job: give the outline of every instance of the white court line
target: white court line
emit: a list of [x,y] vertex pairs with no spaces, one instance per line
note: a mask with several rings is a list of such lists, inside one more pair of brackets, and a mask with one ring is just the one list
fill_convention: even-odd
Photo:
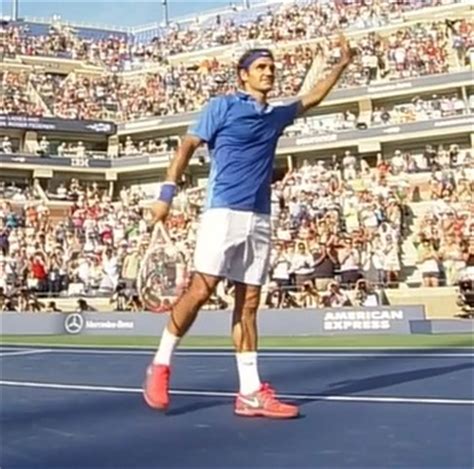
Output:
[[52,351],[49,349],[35,349],[37,350],[33,350],[9,351],[1,351],[0,354],[0,358],[2,358],[12,356],[28,355],[41,354],[49,353]]
[[[383,353],[371,352],[362,353],[356,352],[276,352],[278,351],[267,352],[262,351],[258,353],[258,357],[271,358],[332,358],[339,357],[344,358],[348,358],[352,357],[357,358],[373,357],[388,358],[399,358],[403,357],[408,358],[428,357],[437,358],[474,358],[474,353],[439,353],[435,352],[429,353],[395,353],[385,352]],[[154,353],[153,351],[143,350],[116,350],[88,349],[84,350],[80,349],[65,349],[48,349],[48,352],[54,354],[81,354],[104,355],[150,355]],[[235,352],[231,351],[177,351],[174,355],[179,356],[202,357],[220,357],[235,356]]]
[[[344,402],[394,403],[418,404],[460,405],[474,406],[474,400],[466,399],[436,398],[399,397],[387,396],[355,396],[333,395],[290,394],[289,394],[277,394],[281,398],[299,400],[314,400]],[[0,380],[0,385],[5,386],[47,389],[62,390],[85,391],[138,394],[143,392],[141,388],[71,384],[48,383]],[[183,390],[171,390],[169,394],[178,395],[202,397],[224,397],[235,398],[236,394],[231,392],[211,391]]]

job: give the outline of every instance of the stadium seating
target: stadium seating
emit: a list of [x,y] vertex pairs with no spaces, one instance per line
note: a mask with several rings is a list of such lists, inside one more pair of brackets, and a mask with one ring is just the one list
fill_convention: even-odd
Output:
[[[137,81],[135,77],[119,76],[111,73],[95,78],[73,74],[64,79],[58,74],[48,76],[47,83],[55,83],[49,105],[57,116],[65,118],[112,118],[119,121],[127,121],[146,117],[173,114],[198,110],[208,98],[217,94],[232,92],[235,88],[235,71],[232,64],[214,59],[203,59],[193,66],[173,65],[161,62],[161,55],[156,55],[143,49],[137,49],[135,57],[125,42],[110,38],[108,43],[79,53],[76,57],[101,65],[108,65],[117,70],[121,70],[124,60],[128,63],[145,60],[156,64],[158,68],[156,72],[143,76]],[[371,33],[358,39],[356,44],[359,51],[357,58],[344,75],[338,86],[342,88],[361,86],[380,81],[389,81],[450,72],[457,66],[457,51],[449,46],[449,40],[453,40],[453,34],[444,22],[439,21],[404,27],[389,33]],[[298,45],[277,52],[277,81],[274,95],[279,97],[294,96],[302,87],[315,57],[326,57],[327,70],[338,57],[338,47],[329,40],[320,40],[316,46]],[[28,90],[28,81],[41,93],[42,87],[34,71],[22,80],[24,100],[31,100],[32,89]],[[46,55],[52,51],[54,41],[42,46]],[[78,112],[72,112],[66,108],[71,100],[78,108]],[[7,106],[3,112],[14,113]]]
[[[442,8],[458,2],[421,1],[395,2],[381,0],[373,2],[301,2],[296,5],[278,2],[246,11],[229,11],[161,28],[145,43],[146,31],[141,31],[139,40],[129,31],[74,27],[56,21],[49,25],[27,22],[0,25],[0,52],[6,60],[0,69],[0,115],[41,116],[74,120],[110,120],[140,129],[141,119],[182,115],[198,110],[214,95],[235,91],[234,55],[239,40],[271,45],[276,54],[278,75],[274,98],[297,96],[337,60],[339,51],[329,34],[342,25],[360,54],[338,84],[341,91],[409,79],[461,71],[472,64],[472,21],[456,12],[446,20],[433,17],[413,20],[409,11],[416,8]],[[443,286],[452,301],[453,288],[472,253],[473,220],[472,205],[474,163],[465,131],[451,138],[448,145],[428,148],[425,140],[408,145],[390,143],[376,158],[373,151],[367,158],[354,147],[331,149],[323,137],[368,128],[392,129],[405,124],[472,115],[473,101],[464,93],[447,87],[446,93],[426,90],[422,96],[393,96],[372,108],[350,103],[316,111],[286,129],[284,138],[322,137],[314,155],[286,156],[293,161],[288,171],[279,166],[273,193],[274,251],[265,302],[273,307],[335,306],[346,301],[363,305],[367,294],[359,280],[387,289],[394,302],[403,288]],[[64,309],[75,307],[69,298],[84,294],[99,310],[117,307],[103,296],[133,296],[139,260],[149,241],[146,219],[147,193],[128,182],[111,191],[104,177],[84,180],[71,169],[69,178],[63,174],[46,189],[30,175],[20,184],[0,178],[0,286],[10,299],[9,307],[18,307],[23,288],[31,294],[30,308],[38,308],[34,295],[61,297]],[[175,296],[184,288],[189,277],[196,226],[205,195],[201,187],[187,187],[180,194],[168,227],[175,246],[164,246],[160,270],[163,297]],[[86,165],[89,145],[70,135],[65,143],[56,135],[54,144],[39,138],[29,145],[15,134],[1,133],[0,155],[74,156]],[[116,155],[127,158],[169,155],[183,131],[182,127],[148,130],[139,138],[123,132],[115,138]],[[322,246],[329,251],[333,269],[330,278],[318,272]],[[173,56],[199,53],[204,48],[202,56],[185,63]],[[224,46],[228,55],[210,56],[205,49]],[[44,68],[21,61],[24,55],[44,62]],[[330,294],[334,279],[344,287],[341,293]],[[77,60],[72,69],[61,69],[61,60]],[[57,68],[48,68],[50,58],[59,59]],[[226,289],[218,293],[227,302]],[[460,248],[452,253],[453,241]],[[19,159],[15,170],[22,171]],[[205,167],[205,156],[198,163]]]

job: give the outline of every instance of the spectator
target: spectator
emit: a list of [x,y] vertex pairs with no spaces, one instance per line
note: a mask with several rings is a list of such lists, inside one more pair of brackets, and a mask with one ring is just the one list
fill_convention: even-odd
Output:
[[352,287],[360,277],[360,255],[358,251],[354,246],[351,238],[347,238],[343,241],[343,245],[339,252],[339,259],[341,278],[341,283],[346,286]]
[[332,247],[325,244],[321,242],[313,251],[314,278],[317,291],[326,291],[330,283],[334,280],[336,268],[338,261]]
[[138,250],[137,242],[135,240],[130,248],[128,248],[124,258],[122,266],[121,277],[124,281],[126,286],[131,289],[135,288],[136,282],[138,275],[139,268],[140,262],[140,256]]
[[383,260],[384,280],[386,285],[390,288],[394,288],[398,287],[399,278],[401,269],[399,257],[399,250],[395,240],[389,235],[386,239],[386,244],[383,250]]
[[296,250],[292,256],[291,267],[291,271],[295,276],[295,282],[298,287],[302,287],[307,280],[311,279],[313,272],[313,258],[307,251],[306,245],[300,241],[297,246]]
[[95,308],[88,304],[86,300],[83,298],[81,298],[77,300],[77,307],[75,311],[75,312],[79,313],[90,312],[95,312],[96,310]]
[[439,257],[442,263],[445,278],[447,286],[454,286],[459,280],[460,273],[462,272],[466,265],[463,254],[462,248],[456,240],[455,234],[447,234],[441,244],[439,251]]
[[372,285],[364,280],[360,279],[356,284],[355,289],[355,305],[362,307],[374,307],[380,305],[380,301],[379,296],[374,290]]
[[344,157],[342,161],[343,172],[343,176],[345,180],[351,180],[356,178],[356,158],[352,155],[350,151],[346,151],[344,155]]
[[298,305],[303,308],[318,308],[320,304],[320,296],[317,290],[314,286],[312,282],[308,281],[303,284],[302,291],[299,297],[298,301]]
[[272,253],[270,261],[270,279],[276,284],[277,300],[276,307],[280,308],[285,300],[291,283],[290,280],[290,273],[292,264],[291,259],[281,243],[277,243]]
[[[133,294],[135,295],[132,295],[127,304],[127,306],[126,310],[132,312],[141,312],[143,311],[143,307],[139,297],[137,294]],[[169,307],[168,310],[170,309]]]
[[114,305],[115,311],[127,311],[128,300],[126,292],[125,285],[121,283],[119,283],[116,288],[113,295],[110,299],[110,303]]
[[62,312],[62,310],[57,307],[55,301],[50,301],[47,306],[46,308],[46,312]]
[[422,273],[423,282],[423,286],[430,287],[437,287],[439,284],[439,259],[432,241],[428,239],[424,239],[418,249],[418,264],[420,265],[420,269]]
[[47,136],[43,136],[40,141],[39,144],[38,154],[42,156],[49,156],[50,154],[50,143],[46,137]]
[[322,303],[324,307],[330,308],[334,308],[346,306],[350,306],[351,305],[350,301],[348,297],[341,289],[337,282],[333,282],[328,286],[328,290],[321,296]]
[[6,154],[11,154],[13,153],[12,144],[8,136],[6,136],[3,138],[2,145],[2,152]]
[[31,273],[29,280],[29,288],[35,290],[39,292],[46,292],[47,277],[48,273],[47,264],[42,254],[39,253],[32,256],[29,269]]

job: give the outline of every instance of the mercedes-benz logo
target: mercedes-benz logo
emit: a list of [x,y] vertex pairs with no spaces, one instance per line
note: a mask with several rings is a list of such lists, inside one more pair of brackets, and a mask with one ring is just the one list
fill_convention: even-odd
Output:
[[79,334],[82,330],[84,327],[84,319],[82,315],[78,313],[74,313],[68,315],[65,320],[64,325],[66,332],[70,334]]

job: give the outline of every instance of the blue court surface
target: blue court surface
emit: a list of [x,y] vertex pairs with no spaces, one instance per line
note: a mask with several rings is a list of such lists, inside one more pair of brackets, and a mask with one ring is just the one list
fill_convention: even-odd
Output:
[[474,354],[470,349],[381,351],[268,351],[260,353],[260,375],[273,384],[281,396],[300,405],[302,416],[294,420],[247,419],[233,415],[233,397],[238,384],[233,351],[180,350],[173,363],[171,408],[165,414],[147,408],[141,397],[141,385],[145,369],[153,353],[149,350],[2,347],[0,351],[1,369],[1,468],[165,468],[169,467],[246,468],[310,467],[315,468],[470,468],[474,466],[473,443],[474,397]]

